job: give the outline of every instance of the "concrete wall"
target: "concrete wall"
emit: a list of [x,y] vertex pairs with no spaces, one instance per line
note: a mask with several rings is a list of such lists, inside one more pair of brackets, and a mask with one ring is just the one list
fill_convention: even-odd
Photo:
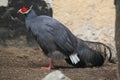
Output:
[[8,0],[0,0],[0,6],[8,6]]
[[[63,23],[68,27],[69,27],[69,29],[75,33],[73,34],[80,35],[81,39],[83,36],[83,38],[92,40],[97,40],[105,42],[111,42],[109,41],[113,40],[114,36],[115,18],[115,11],[114,0],[77,0],[71,1],[73,0],[55,0],[54,3],[53,10],[54,8],[54,17]],[[88,30],[84,31],[83,28],[85,29],[89,29],[88,28],[92,31],[90,32],[94,32],[95,33],[90,33]],[[99,37],[93,39],[90,35],[90,34],[94,36]],[[107,36],[100,39],[98,39],[98,38],[102,37],[102,35],[106,35]],[[91,39],[88,37],[90,36],[91,38]],[[85,37],[86,34],[86,38]],[[84,35],[81,35],[82,34]]]
[[69,28],[74,34],[80,38],[85,40],[96,41],[102,42],[109,45],[114,49],[113,52],[116,53],[115,48],[114,38],[115,28],[115,11],[114,0],[54,0],[53,6],[54,14],[54,18],[55,18],[61,22]]

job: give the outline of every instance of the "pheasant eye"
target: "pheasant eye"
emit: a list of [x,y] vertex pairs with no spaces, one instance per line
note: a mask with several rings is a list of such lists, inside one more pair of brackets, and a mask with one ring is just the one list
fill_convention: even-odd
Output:
[[29,8],[28,7],[24,7],[20,9],[22,10],[20,11],[24,12],[28,11]]

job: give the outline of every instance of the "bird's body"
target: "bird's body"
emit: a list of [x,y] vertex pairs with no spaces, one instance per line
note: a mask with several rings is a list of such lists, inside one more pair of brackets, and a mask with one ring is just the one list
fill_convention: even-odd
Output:
[[104,62],[105,58],[104,57],[101,53],[100,51],[96,51],[92,49],[82,40],[78,38],[74,35],[72,33],[68,28],[61,23],[55,19],[52,18],[48,16],[37,16],[34,11],[34,10],[31,9],[26,15],[26,26],[29,31],[31,31],[31,32],[42,49],[45,55],[48,55],[46,56],[51,57],[54,53],[58,52],[63,55],[66,59],[64,60],[68,61],[66,62],[76,67],[89,66],[101,66]]
[[67,56],[68,55],[72,54],[74,52],[74,48],[75,48],[77,44],[77,40],[75,36],[62,24],[56,20],[48,16],[36,16],[35,17],[35,13],[31,11],[32,13],[30,14],[34,14],[33,16],[31,15],[27,15],[26,22],[27,29],[31,31],[36,40],[46,55],[51,54],[56,51],[60,51],[62,53]]

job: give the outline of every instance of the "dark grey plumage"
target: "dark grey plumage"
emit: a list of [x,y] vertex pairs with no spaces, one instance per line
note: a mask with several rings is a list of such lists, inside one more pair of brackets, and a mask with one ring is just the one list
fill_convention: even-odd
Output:
[[[101,66],[108,57],[108,61],[112,63],[114,63],[111,58],[112,58],[112,55],[110,47],[109,47],[106,45],[102,43],[98,42],[85,41],[81,41],[81,39],[78,39],[78,52],[77,50],[78,54],[78,55],[81,60],[82,61],[76,64],[73,64],[70,60],[70,58],[67,58],[66,61],[70,64],[76,67],[90,67],[97,66]],[[83,43],[83,47],[82,45]]]
[[56,20],[50,17],[46,16],[39,16],[35,15],[34,11],[33,10],[30,12],[31,13],[27,15],[26,22],[27,29],[30,30],[38,43],[43,50],[46,55],[53,53],[56,51],[60,51],[62,53],[67,56],[71,54],[73,54],[74,48],[75,48],[77,44],[77,40],[76,38],[64,25],[60,23]]
[[108,61],[112,62],[112,58],[111,60],[112,57],[111,47],[110,49],[110,47],[100,42],[96,42],[88,41],[84,41],[87,46],[93,50],[101,53],[104,57],[104,58],[108,58]]
[[79,39],[71,33],[71,31],[58,21],[50,17],[46,16],[37,16],[34,11],[35,10],[31,10],[26,16],[26,26],[29,31],[31,31],[36,40],[42,49],[46,56],[52,57],[51,55],[56,53],[57,51],[59,54],[63,54],[62,56],[66,58],[66,62],[76,67],[80,67],[93,66],[101,66],[104,62],[105,58],[104,57],[101,53],[100,51],[95,50],[91,48],[90,48],[89,44],[88,44],[84,41],[80,39]]

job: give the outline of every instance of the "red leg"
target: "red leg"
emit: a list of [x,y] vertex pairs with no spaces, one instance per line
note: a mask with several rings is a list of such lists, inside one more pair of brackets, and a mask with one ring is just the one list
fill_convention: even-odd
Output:
[[48,67],[41,67],[42,70],[50,70],[54,68],[53,61],[54,60],[50,59],[50,62]]

